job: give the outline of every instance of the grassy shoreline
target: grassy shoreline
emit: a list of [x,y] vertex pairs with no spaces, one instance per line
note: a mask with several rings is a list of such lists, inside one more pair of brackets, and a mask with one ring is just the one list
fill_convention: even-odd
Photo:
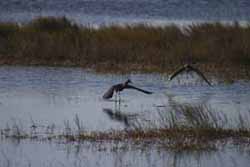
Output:
[[34,121],[32,124],[31,129],[25,130],[15,122],[10,127],[9,125],[4,129],[0,129],[0,137],[4,139],[19,140],[52,141],[63,141],[67,143],[76,142],[93,142],[93,144],[100,142],[115,143],[119,143],[127,145],[134,145],[145,147],[155,146],[167,149],[180,150],[216,150],[224,145],[233,146],[231,145],[249,147],[250,135],[250,112],[243,115],[239,113],[234,119],[232,119],[220,112],[212,110],[205,106],[182,105],[172,110],[160,112],[159,115],[159,119],[150,121],[142,119],[137,120],[131,124],[129,129],[120,130],[98,131],[89,131],[85,129],[83,123],[76,114],[73,127],[68,121],[64,122],[64,129],[59,133],[55,131],[55,125],[46,127],[46,133],[40,133],[38,127]]
[[243,73],[249,77],[250,61],[250,26],[241,26],[237,23],[229,25],[218,23],[204,23],[191,25],[184,27],[180,27],[172,25],[161,27],[154,27],[146,25],[132,25],[120,26],[114,25],[106,27],[104,26],[97,29],[89,27],[77,25],[72,23],[66,18],[58,18],[49,17],[45,18],[39,18],[20,26],[14,23],[0,23],[0,65],[65,66],[74,66],[93,69],[100,72],[129,72],[133,71],[144,72],[161,72],[168,73],[182,64],[192,62],[196,62],[203,71],[215,73],[230,73],[234,71],[238,73]]

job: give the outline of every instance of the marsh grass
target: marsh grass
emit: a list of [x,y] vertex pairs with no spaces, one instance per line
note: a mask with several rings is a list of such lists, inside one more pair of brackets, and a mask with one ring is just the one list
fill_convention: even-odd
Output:
[[[249,113],[244,115],[241,114],[233,120],[226,115],[220,112],[212,110],[211,108],[201,105],[196,106],[190,105],[181,105],[172,110],[168,110],[159,112],[159,119],[150,121],[143,119],[136,119],[129,129],[104,131],[105,132],[97,131],[90,131],[84,130],[82,123],[77,115],[74,120],[75,126],[71,126],[70,121],[64,121],[64,129],[62,133],[45,136],[43,139],[52,140],[52,139],[59,140],[63,140],[67,142],[82,142],[87,141],[96,143],[97,142],[117,142],[135,145],[145,147],[155,145],[162,148],[177,150],[215,150],[222,145],[230,143],[239,145],[249,143],[250,139]],[[20,140],[28,138],[31,139],[39,139],[39,136],[35,134],[28,134],[14,122],[12,127],[8,126],[9,130],[8,133],[1,129],[1,137],[3,137]]]
[[86,68],[91,68],[100,72],[129,72],[133,71],[154,72],[170,72],[184,63],[197,62],[203,71],[221,74],[235,78],[243,76],[249,77],[250,57],[250,26],[248,25],[243,27],[238,24],[204,23],[190,25],[183,28],[174,25],[170,25],[162,27],[155,27],[144,24],[136,25],[126,25],[122,26],[114,25],[95,28],[85,26],[81,26],[74,24],[66,18],[45,17],[36,19],[26,24],[19,26],[14,23],[0,23],[0,64],[67,66],[80,66]]
[[2,138],[3,136],[7,138],[15,139],[19,140],[29,138],[33,135],[29,135],[29,133],[24,130],[23,126],[20,121],[19,123],[17,120],[13,119],[12,122],[12,126],[9,126],[9,124],[6,125],[5,129],[1,129],[1,134]]

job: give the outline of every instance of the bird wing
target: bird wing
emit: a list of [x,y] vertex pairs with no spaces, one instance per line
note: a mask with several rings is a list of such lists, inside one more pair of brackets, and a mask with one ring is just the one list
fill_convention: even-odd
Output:
[[170,81],[179,74],[186,70],[186,67],[184,66],[180,68],[175,71],[170,75],[169,79]]
[[128,85],[124,88],[127,89],[134,89],[142,92],[146,94],[151,94],[154,92],[147,91],[136,87],[131,85]]
[[202,76],[202,78],[207,84],[211,86],[211,84],[204,75],[201,71],[189,65],[185,65],[187,66],[184,66],[178,69],[170,75],[169,79],[170,81],[179,74],[188,69],[193,71],[197,73],[201,78]]
[[103,98],[104,99],[108,99],[112,98],[113,94],[114,94],[115,86],[113,86],[109,88],[107,92],[104,93]]
[[197,73],[209,86],[213,86],[211,84],[207,79],[203,73],[199,70],[191,66],[188,67],[188,68],[193,71]]

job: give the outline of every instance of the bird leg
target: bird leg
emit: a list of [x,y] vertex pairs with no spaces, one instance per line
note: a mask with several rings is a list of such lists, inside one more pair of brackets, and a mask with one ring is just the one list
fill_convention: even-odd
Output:
[[119,106],[121,102],[121,100],[120,91],[118,92],[119,98]]
[[[120,97],[120,92],[115,92],[115,110],[117,110],[117,107],[119,111],[120,109],[120,100],[121,102]],[[117,98],[117,96],[118,96],[118,97]]]
[[121,107],[120,100],[118,106],[118,111],[120,111],[120,105]]
[[117,101],[115,101],[115,110],[117,110]]
[[117,103],[117,92],[115,92],[115,103]]
[[115,105],[115,110],[117,107],[117,92],[115,92],[115,101],[114,99]]

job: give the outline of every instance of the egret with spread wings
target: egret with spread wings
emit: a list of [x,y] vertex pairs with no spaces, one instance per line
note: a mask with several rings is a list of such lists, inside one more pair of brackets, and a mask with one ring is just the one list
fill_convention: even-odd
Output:
[[117,92],[120,96],[120,92],[124,90],[125,89],[132,89],[140,91],[146,94],[152,94],[152,92],[141,89],[131,85],[128,84],[131,83],[132,83],[130,79],[127,80],[123,83],[118,84],[111,86],[108,90],[103,96],[104,99],[108,99],[112,98],[114,93],[117,94]]
[[202,72],[196,68],[195,68],[188,64],[185,64],[185,65],[175,71],[170,75],[169,79],[170,81],[174,78],[181,73],[185,71],[188,72],[193,71],[197,73],[209,86],[212,86],[211,83],[210,83]]

